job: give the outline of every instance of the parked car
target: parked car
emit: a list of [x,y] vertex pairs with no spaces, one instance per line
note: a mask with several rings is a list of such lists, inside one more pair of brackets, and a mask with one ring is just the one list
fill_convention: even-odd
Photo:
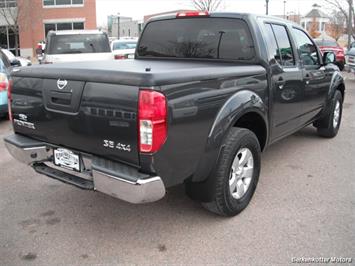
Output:
[[345,70],[347,71],[355,74],[355,48],[351,48],[347,53],[346,55],[346,59]]
[[[114,60],[114,57],[111,51],[108,37],[106,33],[96,30],[73,30],[68,31],[50,31],[47,36],[47,42],[41,63],[48,64],[64,62],[87,61]],[[41,53],[40,48],[37,53]]]
[[10,62],[12,66],[30,66],[32,65],[31,61],[25,58],[21,57],[17,57],[10,51],[6,49],[1,49],[4,54],[8,59]]
[[3,52],[3,49],[0,49],[0,116],[1,118],[7,115],[8,113],[8,90],[10,85],[9,70],[11,67],[11,63]]
[[127,59],[132,59],[134,58],[135,50],[137,45],[138,39],[136,38],[121,38],[121,39],[113,41],[111,44],[111,48],[113,53],[116,60]]
[[338,67],[334,65],[336,55],[332,52],[321,53],[309,35],[297,24],[279,18],[233,13],[187,12],[153,18],[146,24],[138,44],[134,60],[68,63],[22,68],[12,74],[14,83],[11,95],[14,134],[5,138],[6,147],[16,159],[33,167],[37,172],[80,188],[99,191],[132,203],[142,203],[160,200],[165,194],[167,188],[180,184],[185,184],[188,195],[194,199],[202,202],[207,209],[220,215],[231,216],[238,214],[247,207],[256,189],[261,167],[261,154],[268,146],[308,125],[314,125],[319,135],[328,138],[336,137],[340,127],[345,89],[344,81]]
[[335,40],[319,39],[314,39],[315,43],[317,44],[320,49],[322,53],[331,51],[332,52],[336,55],[336,64],[342,72],[343,68],[344,70],[345,60],[345,55],[344,50]]

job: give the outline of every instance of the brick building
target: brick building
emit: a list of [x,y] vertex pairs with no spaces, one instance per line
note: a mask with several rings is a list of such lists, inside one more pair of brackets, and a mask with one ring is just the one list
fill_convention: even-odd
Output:
[[33,56],[38,42],[45,39],[47,33],[51,30],[66,30],[89,29],[96,29],[96,0],[18,0],[18,9],[21,15],[19,17],[19,34],[21,53],[22,56]]

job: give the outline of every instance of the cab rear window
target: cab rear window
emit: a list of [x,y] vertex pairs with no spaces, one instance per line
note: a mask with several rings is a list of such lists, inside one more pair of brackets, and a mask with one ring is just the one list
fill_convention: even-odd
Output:
[[216,18],[185,18],[178,19],[154,21],[147,24],[140,41],[137,53],[138,57],[149,58],[155,57],[162,58],[184,58],[209,59],[240,60],[245,61],[254,59],[255,55],[255,49],[249,29],[246,23],[240,19]]
[[106,35],[102,34],[70,34],[66,35],[54,35],[50,37],[49,45],[47,53],[50,54],[69,54],[90,53],[97,53],[110,52],[110,48],[108,39]]

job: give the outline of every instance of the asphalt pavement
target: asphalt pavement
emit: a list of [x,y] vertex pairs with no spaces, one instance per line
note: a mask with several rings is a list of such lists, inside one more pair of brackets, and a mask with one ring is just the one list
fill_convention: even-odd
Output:
[[[314,128],[310,126],[270,147],[262,156],[262,172],[255,196],[246,210],[234,218],[221,218],[206,211],[186,196],[182,186],[168,190],[166,197],[155,203],[144,205],[132,205],[99,193],[83,191],[35,173],[32,169],[16,162],[7,152],[1,140],[0,147],[0,265],[140,265],[144,264],[157,265],[286,265],[303,259],[352,258],[352,262],[344,264],[355,264],[355,176],[354,172],[355,160],[355,76],[344,74],[347,79],[342,126],[336,139],[324,139],[317,136]],[[0,139],[11,133],[11,125],[7,120],[0,120]]]

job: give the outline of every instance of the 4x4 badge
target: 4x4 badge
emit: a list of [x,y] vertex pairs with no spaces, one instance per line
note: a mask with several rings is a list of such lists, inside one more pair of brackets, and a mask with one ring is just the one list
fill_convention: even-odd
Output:
[[67,85],[68,84],[67,80],[63,80],[59,79],[57,81],[57,86],[59,90],[60,90],[64,89]]

